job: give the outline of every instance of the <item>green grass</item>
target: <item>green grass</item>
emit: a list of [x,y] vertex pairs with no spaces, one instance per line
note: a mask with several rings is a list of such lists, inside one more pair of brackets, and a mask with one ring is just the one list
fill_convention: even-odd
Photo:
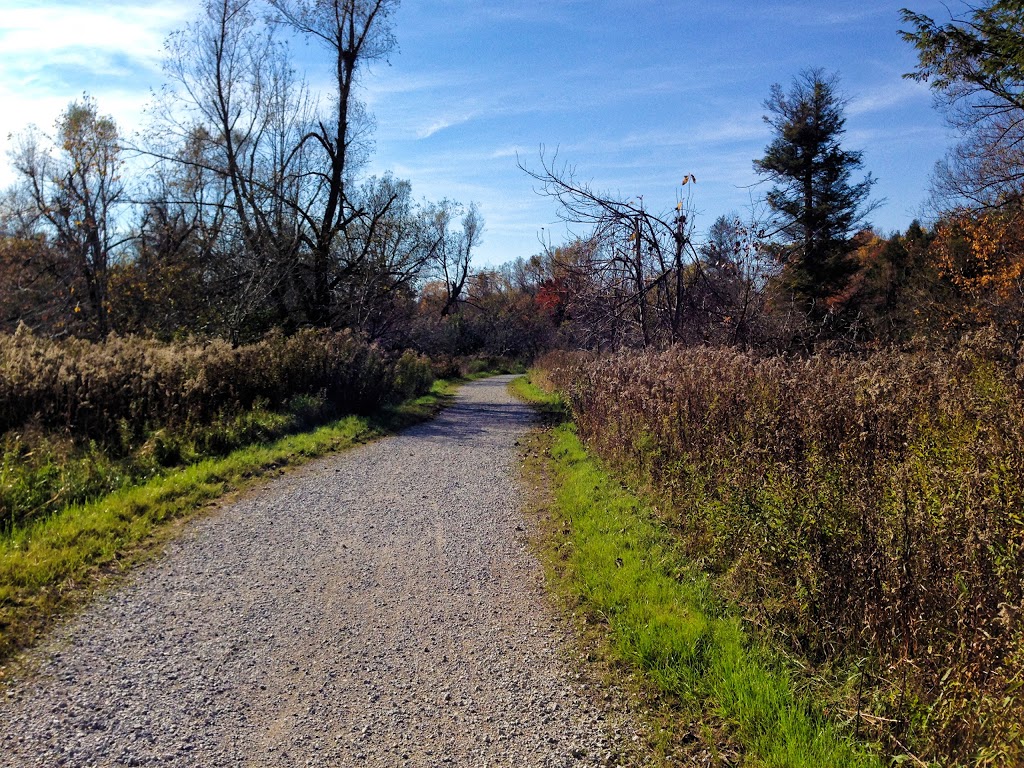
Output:
[[520,376],[509,383],[509,389],[513,395],[530,404],[543,416],[547,422],[556,422],[564,420],[567,416],[566,406],[558,393],[547,393],[532,383],[529,376]]
[[[222,458],[204,460],[85,504],[77,504],[7,532],[0,538],[0,664],[35,642],[57,619],[85,602],[92,592],[140,561],[152,556],[177,528],[177,524],[224,495],[245,489],[266,477],[319,456],[343,450],[432,417],[452,396],[457,382],[439,380],[428,395],[383,410],[370,417],[349,416],[314,430],[237,450]],[[0,680],[5,672],[0,665]]]
[[[716,595],[707,576],[688,565],[675,549],[673,539],[652,508],[627,490],[586,453],[571,423],[564,422],[552,428],[547,471],[553,486],[553,514],[564,530],[567,579],[590,620],[602,626],[612,653],[680,709],[680,718],[707,719],[709,728],[680,724],[695,732],[726,732],[729,742],[736,745],[746,765],[773,767],[868,767],[882,764],[868,750],[856,744],[794,691],[794,681],[779,657],[750,641],[739,620]],[[512,392],[554,415],[562,410],[560,402],[521,378],[512,383]]]

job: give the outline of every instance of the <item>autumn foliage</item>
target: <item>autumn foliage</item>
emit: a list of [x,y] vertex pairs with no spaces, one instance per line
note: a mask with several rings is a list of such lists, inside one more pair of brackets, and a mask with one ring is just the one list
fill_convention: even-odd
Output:
[[949,214],[937,227],[932,252],[938,271],[962,294],[954,318],[963,322],[977,324],[992,323],[1005,335],[1016,336],[1024,302],[1024,220],[1020,206],[1008,206],[997,210],[981,212],[960,209]]

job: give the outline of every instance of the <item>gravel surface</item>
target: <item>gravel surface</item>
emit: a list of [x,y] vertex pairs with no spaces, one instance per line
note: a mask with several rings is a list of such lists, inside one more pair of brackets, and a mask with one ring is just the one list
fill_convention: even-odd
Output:
[[36,672],[0,696],[0,766],[27,766],[564,766],[614,765],[629,727],[593,704],[595,697],[572,661],[569,633],[544,597],[541,570],[528,551],[516,482],[517,440],[531,425],[532,413],[506,394],[507,376],[466,385],[454,405],[432,422],[350,452],[316,461],[191,524],[158,561],[140,570],[129,584],[98,601],[35,653]]

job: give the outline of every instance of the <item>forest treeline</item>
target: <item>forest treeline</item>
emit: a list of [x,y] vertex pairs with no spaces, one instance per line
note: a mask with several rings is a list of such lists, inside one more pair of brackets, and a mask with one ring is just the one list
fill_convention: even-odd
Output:
[[[9,159],[19,179],[0,199],[0,329],[11,334],[20,325],[49,338],[125,336],[219,338],[242,344],[275,330],[290,334],[302,328],[350,329],[389,350],[410,348],[435,356],[480,355],[527,359],[552,346],[601,350],[681,344],[727,344],[771,352],[804,354],[820,349],[863,351],[894,345],[948,346],[970,331],[989,326],[1015,351],[1019,346],[1020,247],[1017,55],[1000,36],[1020,11],[1006,1],[978,11],[977,33],[954,21],[944,26],[907,10],[908,40],[918,46],[921,65],[911,76],[930,82],[963,137],[935,175],[932,219],[892,234],[870,228],[872,176],[862,173],[862,154],[843,146],[846,98],[835,75],[814,68],[798,74],[788,88],[773,86],[764,105],[767,147],[753,165],[765,182],[759,211],[719,217],[703,232],[693,212],[701,184],[689,174],[665,213],[642,200],[605,195],[577,181],[572,168],[549,156],[524,167],[583,235],[498,268],[475,268],[471,262],[485,225],[476,205],[415,199],[411,180],[361,174],[371,150],[371,119],[353,90],[363,69],[392,51],[394,0],[208,0],[198,18],[168,39],[164,86],[141,134],[127,138],[88,96],[67,106],[49,136],[32,127],[14,138]],[[313,47],[332,76],[330,89],[313,93],[290,50],[299,44]]]
[[[20,324],[45,337],[105,339],[110,333],[170,339],[191,336],[248,343],[273,330],[290,334],[304,328],[349,329],[387,349],[415,348],[455,356],[467,346],[520,357],[533,354],[536,334],[517,334],[506,322],[518,312],[506,273],[473,270],[470,259],[482,236],[483,220],[475,203],[416,200],[409,180],[363,174],[371,149],[372,120],[354,94],[361,73],[392,50],[394,0],[313,3],[302,0],[208,0],[201,16],[168,39],[164,69],[167,83],[148,108],[147,123],[139,135],[122,136],[115,120],[87,96],[68,105],[49,135],[32,126],[13,138],[8,158],[18,178],[0,200],[0,329],[12,333]],[[314,92],[304,78],[324,74],[302,72],[291,50],[301,45],[315,50],[321,70],[330,74],[330,86]],[[488,327],[484,315],[503,314],[501,327]]]

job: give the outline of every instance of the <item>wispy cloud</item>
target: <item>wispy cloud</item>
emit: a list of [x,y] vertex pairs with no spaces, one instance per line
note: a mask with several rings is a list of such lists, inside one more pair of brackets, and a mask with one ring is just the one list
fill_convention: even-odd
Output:
[[455,27],[490,26],[496,24],[519,24],[570,25],[577,28],[585,24],[601,13],[601,6],[606,4],[608,0],[519,0],[512,2],[505,0],[443,0],[432,4],[428,19],[433,21],[436,27]]
[[526,147],[521,145],[506,145],[495,149],[489,152],[486,157],[490,160],[502,160],[510,158],[522,157],[528,151]]
[[[65,1],[9,0],[0,18],[0,102],[5,106],[0,115],[0,152],[6,153],[8,136],[30,124],[49,127],[65,106],[86,91],[95,97],[102,112],[112,114],[127,132],[137,126],[148,90],[161,84],[160,65],[166,36],[195,15],[199,1],[156,3],[134,0]],[[0,161],[0,185],[11,182],[11,171]]]
[[626,131],[600,137],[583,138],[560,146],[559,150],[562,155],[577,155],[584,154],[595,157],[612,158],[623,155],[637,157],[639,152],[658,153],[680,152],[694,156],[730,151],[737,147],[756,146],[767,141],[769,132],[759,115],[742,114],[712,118],[681,125],[673,130],[663,128],[641,131]]
[[882,16],[891,15],[895,16],[895,10],[892,3],[881,0],[824,4],[817,0],[807,0],[803,2],[752,4],[744,2],[733,2],[734,13],[766,19],[774,23],[782,22],[807,27],[823,27],[846,26],[865,22]]
[[63,60],[89,66],[88,52],[103,52],[99,65],[112,54],[157,69],[162,52],[162,44],[167,33],[190,17],[196,10],[189,3],[107,2],[89,3],[16,2],[0,16],[0,46],[4,51],[4,67],[12,60],[22,67],[41,69]]
[[475,113],[468,113],[463,115],[443,117],[433,120],[416,131],[417,138],[422,139],[426,139],[448,128],[469,122],[475,117]]
[[479,73],[473,73],[462,70],[449,70],[433,72],[423,72],[409,73],[388,67],[377,67],[361,83],[364,96],[369,102],[382,101],[394,96],[414,95],[418,93],[428,93],[443,90],[456,90],[470,87],[473,83],[482,79]]
[[924,84],[905,80],[897,80],[858,94],[849,104],[846,109],[847,116],[855,117],[890,110],[916,102],[923,105],[930,99],[928,86]]

